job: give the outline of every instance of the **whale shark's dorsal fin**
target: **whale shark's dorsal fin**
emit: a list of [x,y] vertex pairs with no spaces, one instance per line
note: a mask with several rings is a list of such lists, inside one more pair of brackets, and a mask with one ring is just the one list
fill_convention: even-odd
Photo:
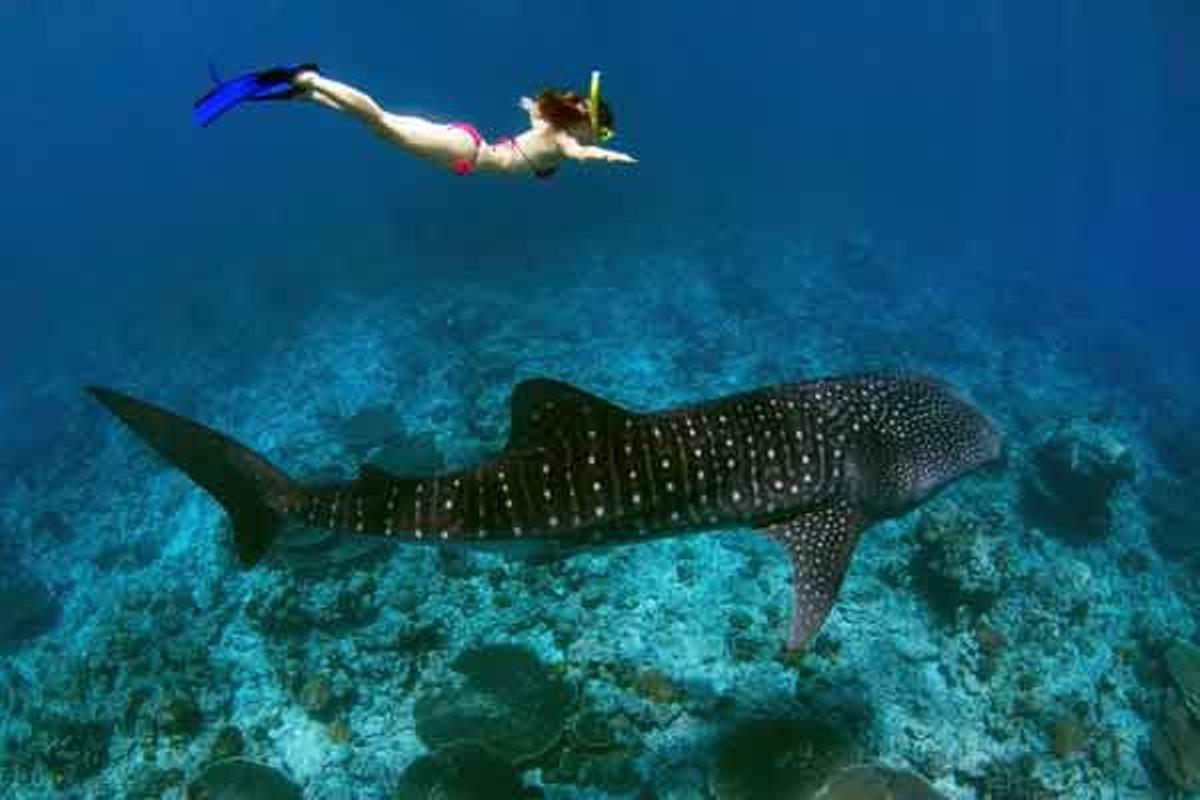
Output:
[[793,568],[793,608],[788,650],[800,649],[821,626],[835,601],[861,532],[870,522],[866,515],[846,504],[839,503],[767,526],[763,529],[787,550]]
[[616,421],[621,423],[637,415],[611,402],[566,383],[546,378],[535,378],[520,382],[514,389],[511,400],[511,426],[507,449],[523,449],[553,442],[555,437],[589,431],[598,431]]
[[365,485],[372,486],[379,486],[396,480],[400,477],[385,469],[373,463],[363,463],[359,469],[359,482]]

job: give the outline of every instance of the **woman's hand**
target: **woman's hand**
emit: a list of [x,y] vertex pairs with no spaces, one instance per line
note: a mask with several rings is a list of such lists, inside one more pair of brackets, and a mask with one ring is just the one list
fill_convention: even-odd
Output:
[[610,163],[619,163],[630,164],[637,163],[636,159],[627,154],[605,148],[592,145],[582,145],[572,136],[565,132],[561,132],[557,139],[561,151],[565,157],[580,161],[600,161]]

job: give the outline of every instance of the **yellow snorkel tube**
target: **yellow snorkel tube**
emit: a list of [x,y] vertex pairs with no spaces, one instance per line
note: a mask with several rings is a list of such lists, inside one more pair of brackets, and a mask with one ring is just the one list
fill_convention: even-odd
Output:
[[615,131],[600,124],[600,104],[601,100],[600,85],[600,78],[601,74],[599,70],[592,70],[591,77],[589,99],[589,115],[593,134],[598,141],[605,142],[613,137]]

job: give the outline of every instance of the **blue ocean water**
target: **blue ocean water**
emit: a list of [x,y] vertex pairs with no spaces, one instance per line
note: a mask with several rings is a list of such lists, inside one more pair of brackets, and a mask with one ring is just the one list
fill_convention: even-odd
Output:
[[[1189,3],[969,2],[805,4],[395,3],[24,4],[2,14],[4,148],[0,148],[0,477],[0,795],[7,797],[606,798],[807,798],[824,785],[827,797],[1126,798],[1192,796],[1200,789],[1200,526],[1196,208],[1200,207],[1200,17]],[[551,376],[636,410],[664,409],[772,384],[876,369],[918,371],[952,384],[1005,431],[1005,460],[864,535],[829,618],[801,655],[785,651],[792,601],[787,557],[750,527],[551,557],[465,547],[397,547],[382,539],[290,532],[261,567],[239,567],[221,508],[105,413],[82,389],[107,384],[227,432],[305,481],[349,480],[366,461],[409,475],[467,468],[501,449],[509,433],[509,393],[522,379]],[[638,157],[636,166],[566,163],[551,180],[448,173],[383,142],[357,122],[306,102],[251,104],[200,131],[189,115],[214,63],[223,75],[309,59],[394,112],[473,122],[488,139],[519,133],[527,119],[516,102],[546,86],[583,87],[600,68],[618,132],[611,145]]]

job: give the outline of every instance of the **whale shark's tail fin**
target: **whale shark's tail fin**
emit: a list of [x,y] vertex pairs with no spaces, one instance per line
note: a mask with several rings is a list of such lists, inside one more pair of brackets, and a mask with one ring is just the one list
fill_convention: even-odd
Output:
[[260,455],[223,434],[161,408],[107,388],[91,386],[86,390],[169,462],[187,475],[221,504],[232,520],[235,546],[239,560],[245,566],[251,566],[260,560],[278,534],[288,507],[296,501],[299,490],[290,478]]

